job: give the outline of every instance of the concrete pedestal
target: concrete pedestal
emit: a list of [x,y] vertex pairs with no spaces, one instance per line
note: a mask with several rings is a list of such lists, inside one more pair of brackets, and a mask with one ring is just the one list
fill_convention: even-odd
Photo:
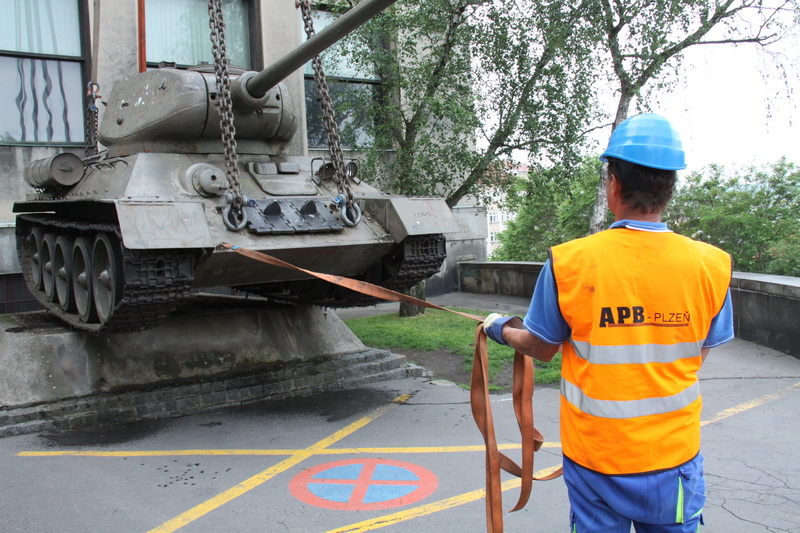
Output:
[[0,434],[64,428],[182,415],[219,407],[335,389],[366,382],[403,377],[409,373],[404,357],[384,351],[366,348],[333,311],[315,307],[290,307],[224,310],[205,306],[183,310],[153,330],[126,334],[95,335],[71,329],[45,312],[0,315],[0,424]]

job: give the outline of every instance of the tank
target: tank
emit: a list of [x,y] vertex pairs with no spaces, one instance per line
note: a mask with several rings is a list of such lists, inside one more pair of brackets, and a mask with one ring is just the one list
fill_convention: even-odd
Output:
[[106,151],[99,156],[83,158],[67,153],[31,163],[23,176],[35,192],[15,204],[18,258],[29,289],[45,308],[76,328],[96,332],[120,333],[153,328],[173,313],[194,293],[221,287],[234,288],[233,294],[258,294],[252,301],[340,307],[374,304],[372,299],[303,275],[254,261],[220,246],[225,243],[263,252],[310,270],[356,278],[398,290],[406,289],[438,272],[445,257],[445,233],[458,230],[448,207],[442,198],[397,196],[384,193],[358,179],[357,160],[346,161],[351,202],[349,212],[331,175],[331,161],[286,153],[288,144],[298,132],[298,95],[291,94],[281,81],[319,53],[395,0],[368,0],[261,72],[230,71],[230,83],[238,156],[238,188],[243,199],[238,217],[230,217],[232,184],[228,177],[217,109],[219,92],[212,66],[183,70],[162,67],[115,82],[98,132]]

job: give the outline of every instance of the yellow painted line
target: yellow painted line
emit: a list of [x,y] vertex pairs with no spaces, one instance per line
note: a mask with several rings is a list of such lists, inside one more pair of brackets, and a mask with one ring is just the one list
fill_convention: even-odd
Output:
[[[290,456],[303,453],[303,449],[220,449],[216,450],[173,450],[151,451],[25,451],[17,453],[17,457],[108,457],[112,458],[123,457],[157,457],[180,456]],[[387,454],[414,454],[437,453],[484,452],[484,445],[465,445],[463,446],[417,447],[374,447],[352,448],[330,448],[317,451],[317,455]],[[505,443],[497,446],[501,450],[517,450],[521,448],[521,443]],[[542,445],[547,448],[560,448],[560,442],[547,442]]]
[[[419,453],[423,454],[428,453],[480,452],[485,451],[485,445],[479,445],[448,446],[434,447],[374,447],[352,448],[340,448],[327,450],[322,453],[327,454],[347,454],[370,453],[384,453],[388,454],[399,453]],[[521,443],[505,443],[497,446],[499,450],[516,450],[521,449]],[[545,442],[542,447],[551,448],[561,448],[560,442]]]
[[709,419],[701,422],[701,427],[741,413],[748,410],[765,404],[772,401],[779,399],[788,395],[800,388],[800,381],[791,386],[781,390],[776,393],[767,395],[748,402],[743,403],[720,412]]
[[[348,436],[384,414],[393,407],[408,400],[412,395],[402,395],[394,399],[392,403],[381,407],[350,425],[305,449],[244,450],[238,449],[205,450],[139,451],[119,451],[115,452],[81,451],[18,452],[17,456],[26,457],[80,456],[93,457],[117,457],[204,456],[273,456],[284,455],[288,458],[207,501],[153,529],[149,533],[171,533],[247,492],[314,455],[337,455],[367,453],[443,453],[484,451],[484,445],[429,447],[399,447],[327,448],[332,444]],[[459,506],[485,497],[485,489],[480,489],[451,498],[332,530],[327,533],[352,533],[368,531]],[[701,422],[702,427],[784,397],[800,389],[800,382],[782,390],[719,412],[711,418]],[[502,484],[503,491],[520,486],[520,479],[512,479]],[[520,449],[521,445],[517,443],[507,443],[497,446],[502,450]],[[537,472],[537,476],[547,475],[559,467],[553,467]],[[543,445],[549,448],[561,447],[559,442],[548,442]]]
[[[358,533],[370,531],[462,505],[485,497],[485,489],[480,489],[433,503],[353,524],[329,531],[326,533]],[[783,397],[797,390],[800,386],[799,382],[775,394],[767,395],[749,402],[744,403],[721,412],[710,419],[702,422],[703,426],[734,415]],[[502,483],[502,491],[520,486],[520,480],[516,478]],[[559,467],[555,466],[536,473],[537,478],[554,472]]]
[[171,533],[187,525],[197,519],[255,488],[277,475],[296,465],[336,442],[350,435],[381,416],[392,408],[408,399],[411,395],[403,395],[394,399],[392,403],[380,407],[371,413],[305,449],[248,479],[151,530],[149,533]]
[[[481,499],[485,498],[485,489],[479,489],[436,502],[371,519],[328,531],[327,533],[357,533],[375,530],[384,527],[449,509]],[[520,487],[521,481],[518,477],[505,482],[501,484],[502,491]],[[554,466],[537,472],[535,476],[540,477],[554,472],[560,466]]]

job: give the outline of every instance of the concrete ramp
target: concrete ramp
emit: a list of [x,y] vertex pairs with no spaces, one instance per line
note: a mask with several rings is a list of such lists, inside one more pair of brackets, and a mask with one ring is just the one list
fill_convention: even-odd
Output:
[[72,330],[43,311],[0,316],[0,434],[53,429],[181,415],[224,406],[316,392],[409,375],[404,356],[365,347],[333,311],[315,307],[292,306],[263,309],[222,309],[204,303],[189,307],[156,328],[138,333],[95,335]]

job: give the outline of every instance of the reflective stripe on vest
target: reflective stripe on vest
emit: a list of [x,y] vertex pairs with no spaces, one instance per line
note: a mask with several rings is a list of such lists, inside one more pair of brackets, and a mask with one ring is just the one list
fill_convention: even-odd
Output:
[[701,351],[704,340],[667,345],[654,344],[640,345],[606,346],[594,346],[587,342],[570,339],[571,343],[577,356],[594,364],[634,364],[657,363],[672,363],[680,359],[697,356]]
[[561,393],[567,401],[583,412],[597,417],[615,419],[624,419],[669,413],[687,407],[700,397],[699,383],[696,382],[682,391],[672,396],[647,398],[636,400],[616,401],[595,399],[585,395],[581,389],[568,381],[562,378],[561,383]]
[[563,454],[582,466],[606,474],[635,474],[672,468],[689,460],[699,452],[702,400],[696,374],[702,363],[701,352],[710,324],[724,303],[731,276],[730,256],[717,248],[671,233],[653,233],[627,229],[612,229],[552,248],[551,257],[560,311],[571,330],[570,341],[562,348],[561,425]]

